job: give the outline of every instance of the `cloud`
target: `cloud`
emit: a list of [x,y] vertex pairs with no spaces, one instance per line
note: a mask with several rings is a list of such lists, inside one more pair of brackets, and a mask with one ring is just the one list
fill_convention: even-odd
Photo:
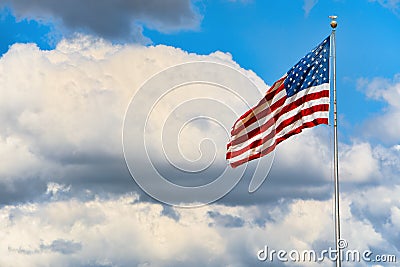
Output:
[[368,79],[359,79],[358,84],[358,89],[365,91],[368,98],[385,102],[386,106],[384,110],[379,114],[369,119],[364,123],[363,130],[365,136],[375,138],[387,145],[396,145],[400,143],[399,135],[400,131],[400,125],[397,120],[400,116],[400,75],[398,74],[391,79],[380,78]]
[[74,242],[69,240],[57,239],[58,240],[54,240],[49,244],[45,244],[41,243],[38,248],[33,250],[20,248],[18,249],[9,248],[10,253],[11,252],[15,252],[19,254],[23,254],[28,255],[46,253],[50,252],[55,252],[60,253],[65,255],[72,254],[73,254],[81,250],[82,246],[81,247],[81,243]]
[[[265,262],[258,262],[256,253],[266,245],[273,249],[325,249],[333,244],[331,159],[330,128],[325,126],[315,127],[291,138],[279,145],[270,175],[260,190],[252,194],[247,193],[249,177],[248,173],[234,190],[216,204],[194,209],[180,209],[163,205],[153,201],[134,184],[126,168],[122,154],[121,134],[123,118],[130,99],[147,79],[167,67],[188,61],[209,60],[224,63],[246,74],[264,91],[267,86],[253,72],[240,68],[227,53],[216,52],[206,56],[191,54],[176,48],[164,46],[114,45],[101,39],[79,35],[76,39],[66,39],[59,43],[55,50],[42,51],[32,44],[15,44],[0,60],[0,79],[0,89],[3,96],[0,100],[0,182],[0,234],[0,266],[41,266],[45,265],[72,266],[265,266]],[[340,144],[343,181],[341,191],[343,237],[348,239],[351,248],[374,249],[388,253],[398,253],[399,229],[398,175],[400,168],[400,154],[396,144],[387,147],[357,140],[349,144]],[[159,134],[157,123],[175,107],[169,100],[182,101],[199,95],[197,86],[174,94],[158,107],[158,113],[153,114],[149,139]],[[189,127],[184,134],[197,141],[216,132],[212,124],[203,122]],[[183,142],[181,147],[187,157],[191,159],[198,157],[198,142]],[[229,99],[223,102],[240,113],[246,110],[246,106],[235,98]],[[191,113],[173,113],[175,119],[185,121]],[[242,95],[254,104],[257,100],[257,94]],[[375,92],[381,98],[386,90]],[[218,99],[219,93],[207,95]],[[198,177],[200,182],[211,177]],[[389,85],[391,95],[395,87]],[[217,159],[217,167],[224,160]],[[156,157],[155,164],[163,157]]]
[[[314,249],[320,251],[333,245],[332,199],[323,201],[309,200],[296,200],[290,203],[273,206],[242,206],[230,207],[222,205],[211,205],[193,209],[170,208],[180,217],[176,220],[165,215],[161,204],[139,201],[137,195],[128,194],[112,198],[97,198],[87,201],[81,201],[76,199],[56,200],[19,205],[11,205],[0,208],[2,241],[0,245],[0,266],[43,266],[44,264],[62,266],[188,266],[263,266],[267,263],[257,261],[257,251],[267,246],[271,249],[300,250]],[[344,195],[342,219],[343,237],[349,241],[349,248],[362,250],[381,246],[388,253],[397,253],[386,240],[388,233],[376,228],[369,219],[353,216],[354,208],[369,209],[369,205],[382,206],[390,215],[391,221],[385,223],[384,228],[399,231],[399,203],[393,199],[390,206],[377,195],[372,199],[355,195]],[[362,262],[348,266],[368,266]],[[300,266],[320,266],[316,264],[305,263]],[[392,194],[398,189],[380,192]],[[260,225],[259,220],[264,220],[266,224]],[[352,209],[347,208],[352,200]],[[299,266],[294,264],[289,262],[288,266]]]
[[380,180],[382,176],[380,173],[380,169],[379,162],[373,152],[370,143],[354,143],[350,146],[346,146],[342,147],[340,155],[340,172],[342,177],[343,177],[342,181],[348,183],[359,183],[375,181]]
[[[233,68],[246,74],[263,89],[267,86],[252,72],[241,69],[232,59],[231,55],[219,52],[206,56],[191,54],[176,48],[164,46],[114,45],[101,39],[85,36],[62,40],[53,51],[42,51],[35,44],[14,44],[0,60],[0,71],[7,74],[0,77],[1,90],[4,97],[0,99],[0,155],[3,163],[0,168],[0,182],[4,191],[0,198],[5,204],[9,200],[24,199],[45,190],[47,181],[65,183],[69,185],[80,185],[84,188],[97,188],[108,193],[137,189],[127,171],[122,152],[122,127],[125,112],[132,97],[147,79],[168,67],[185,62],[205,60],[227,64]],[[213,105],[229,105],[240,113],[249,108],[227,91],[220,95],[212,87],[203,92],[195,88],[191,90],[180,91],[177,98],[172,97],[172,100],[184,102],[186,98],[194,100],[199,92],[204,97],[229,101],[233,98],[232,103],[217,102]],[[189,157],[198,157],[197,142],[206,136],[213,138],[214,124],[193,124],[185,129],[183,139],[192,141],[182,144],[183,152]],[[151,118],[156,130],[149,134],[147,138],[158,138],[160,123],[165,114],[171,114],[174,108],[168,101],[164,102],[158,108],[161,112],[154,112]],[[260,94],[256,88],[254,92],[246,92],[255,103]],[[175,123],[182,123],[190,114],[183,113]],[[31,190],[17,185],[31,181]],[[224,148],[227,136],[221,135],[222,141],[216,142]],[[151,96],[145,96],[144,102],[149,101]],[[158,147],[158,142],[149,147]],[[74,186],[72,190],[78,190],[79,186]]]
[[82,31],[97,35],[112,40],[121,40],[146,41],[142,34],[142,25],[163,32],[169,32],[178,30],[193,29],[198,27],[201,19],[190,0],[172,0],[168,1],[146,0],[126,0],[114,2],[112,1],[82,1],[74,0],[70,1],[56,2],[49,0],[41,1],[37,0],[33,1],[19,0],[15,1],[1,0],[0,4],[10,6],[18,19],[30,19],[58,24],[63,28],[73,32]]
[[398,0],[368,0],[371,2],[377,2],[385,8],[389,9],[390,10],[396,14],[398,14],[398,12],[400,8],[400,1]]
[[304,9],[305,15],[307,17],[312,9],[318,2],[318,0],[304,0],[303,11]]
[[[232,59],[231,55],[219,52],[204,56],[188,53],[179,49],[166,46],[114,45],[104,40],[86,36],[79,36],[73,39],[64,39],[52,51],[44,51],[31,44],[15,44],[0,60],[0,70],[7,74],[0,78],[0,89],[4,97],[0,99],[0,156],[3,163],[0,167],[0,201],[7,204],[32,199],[46,191],[48,182],[66,184],[66,188],[53,187],[50,192],[62,192],[56,196],[61,200],[67,192],[84,199],[93,198],[85,193],[87,189],[102,195],[125,193],[129,191],[137,191],[145,201],[150,199],[133,181],[126,167],[122,152],[122,128],[125,111],[132,97],[146,80],[163,69],[180,63],[203,60],[224,63],[246,74],[263,93],[268,86],[252,71],[242,69]],[[233,94],[213,87],[192,86],[171,92],[160,100],[149,117],[149,132],[145,134],[149,150],[159,171],[173,181],[191,186],[213,181],[226,166],[224,158],[227,135],[219,126],[208,121],[201,121],[185,126],[179,136],[173,131],[167,133],[164,142],[160,144],[164,120],[169,119],[169,129],[180,129],[188,120],[205,112],[222,120],[228,129],[237,117],[249,108]],[[233,205],[241,204],[274,203],[283,198],[294,199],[298,198],[326,200],[332,191],[331,172],[331,150],[329,127],[321,126],[306,131],[284,142],[278,147],[273,166],[264,185],[254,194],[246,193],[252,172],[248,171],[235,189],[220,201]],[[391,176],[397,170],[396,163],[388,168],[384,163],[397,161],[396,153],[383,147],[379,149],[364,141],[341,146],[343,161],[341,165],[345,181],[349,183],[348,190],[361,183],[367,186],[382,178]],[[162,149],[169,149],[172,144],[179,145],[179,151],[172,150],[168,155],[174,163],[192,167],[200,166],[215,153],[215,147],[201,142],[206,138],[212,138],[217,149],[215,162],[207,171],[189,179],[166,162]],[[240,94],[251,105],[257,102],[261,94],[256,88],[255,92],[246,91]],[[143,94],[143,103],[154,103],[152,95]],[[140,137],[143,133],[136,127],[130,134]],[[140,113],[142,109],[138,105],[135,110],[137,117],[148,115]],[[237,113],[229,113],[220,107],[229,107]],[[163,93],[164,87],[161,83],[159,94]],[[205,102],[193,101],[205,98],[209,100]],[[181,105],[191,99],[190,105]],[[232,81],[231,76],[221,78]],[[191,162],[200,157],[200,162]]]

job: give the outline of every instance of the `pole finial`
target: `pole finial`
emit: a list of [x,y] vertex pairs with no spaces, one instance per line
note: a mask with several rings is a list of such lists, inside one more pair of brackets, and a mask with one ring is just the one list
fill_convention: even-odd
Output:
[[333,30],[334,29],[337,27],[337,20],[336,22],[337,16],[333,15],[328,17],[332,20],[331,21],[330,24]]

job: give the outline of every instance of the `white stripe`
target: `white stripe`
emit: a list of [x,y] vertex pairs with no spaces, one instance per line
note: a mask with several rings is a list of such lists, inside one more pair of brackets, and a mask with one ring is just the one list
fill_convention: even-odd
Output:
[[287,112],[281,115],[275,122],[277,128],[282,122],[283,121],[294,116],[300,112],[302,110],[304,110],[312,107],[315,106],[323,104],[329,104],[330,100],[329,97],[324,97],[317,99],[308,101],[303,103],[303,105],[299,106],[294,109]]
[[[317,118],[329,118],[329,111],[323,111],[321,112],[315,112],[309,115],[303,117],[284,128],[280,133],[259,146],[248,150],[235,157],[229,159],[230,164],[249,157],[262,151],[274,144],[275,139],[283,136],[305,123],[312,121]],[[325,90],[329,90],[329,84],[324,84],[306,89],[288,98],[282,106],[276,109],[273,113],[262,119],[264,124],[270,118],[281,111],[286,106],[307,94],[320,92]],[[302,110],[320,104],[329,104],[329,97],[322,97],[318,99],[308,101],[293,110],[281,115],[275,125],[279,124],[283,121],[298,114]],[[272,132],[276,128],[273,126],[267,129],[263,132],[258,134],[252,138],[246,140],[239,144],[229,147],[228,152],[233,152],[241,150],[255,141],[263,138]],[[260,121],[258,120],[244,129],[236,135],[232,137],[232,141],[244,135],[238,135],[244,131],[246,133],[260,126]],[[286,95],[286,90],[282,90],[283,91]],[[281,95],[278,94],[274,99]]]
[[[275,123],[276,129],[281,122],[281,121],[293,116],[299,112],[300,110],[304,109],[320,104],[329,104],[329,97],[322,97],[315,100],[311,100],[303,103],[303,105],[299,106],[293,110],[289,111],[286,113],[281,115]],[[262,121],[258,120],[247,127],[235,135],[231,137],[232,141],[242,137],[242,136],[246,135],[251,131],[261,126],[261,122],[263,124],[267,122],[268,120],[272,118],[284,108],[292,103],[285,101],[285,105],[280,108],[275,110],[272,114],[270,114],[262,119]],[[250,143],[257,139],[260,139],[264,137],[259,138],[259,136],[263,133],[259,133],[259,134],[247,140],[246,143]],[[318,87],[314,87],[315,91],[320,92],[322,91]],[[292,98],[294,102],[299,98]]]
[[[279,127],[282,122],[294,116],[304,109],[321,104],[329,104],[329,98],[324,97],[319,99],[309,101],[304,103],[304,105],[298,108],[284,114],[284,115],[280,116],[278,120],[270,127],[268,128],[263,132],[261,132],[251,138],[247,139],[243,142],[229,147],[228,151],[232,152],[241,150],[252,143],[257,140],[261,140],[272,132]],[[317,111],[309,115],[303,117],[303,118],[307,118],[313,114],[326,113],[329,115],[329,111]],[[279,136],[283,136],[280,133]],[[289,125],[288,126],[284,128],[284,129],[288,127]]]
[[[273,116],[278,113],[287,105],[293,102],[306,95],[307,94],[317,93],[325,90],[329,90],[329,84],[322,84],[322,85],[311,87],[301,91],[291,97],[287,98],[282,106],[276,109],[273,114],[270,114],[270,116]],[[239,132],[231,138],[232,140],[238,138],[241,133],[244,132],[249,132],[254,129],[260,126],[260,122],[258,120],[253,123],[249,125],[244,129]],[[274,104],[275,103],[281,99],[282,97],[286,97],[286,90],[284,89],[275,97],[277,98],[272,100]],[[240,121],[234,125],[234,129],[236,129],[242,125],[243,125],[244,120]],[[254,115],[257,117],[259,113],[263,111],[262,109],[261,111],[257,112],[257,115]],[[265,107],[266,103],[262,105]],[[246,121],[248,121],[248,119],[245,120]]]
[[[287,126],[278,133],[276,134],[276,138],[282,137],[288,133],[292,130],[300,126],[304,123],[310,122],[317,118],[329,118],[329,111],[318,111],[303,117],[298,120]],[[252,138],[245,141],[240,144],[229,147],[228,152],[235,152],[240,150],[251,144],[253,142],[257,140],[265,137],[273,131],[276,127],[270,127],[264,132],[260,133]],[[261,150],[253,148],[245,151],[240,155],[236,156],[237,157],[244,155],[250,155],[256,153]],[[258,147],[262,148],[266,147],[262,144]],[[285,116],[286,117],[283,119],[290,118]],[[272,138],[268,140],[275,139]],[[296,115],[297,113],[293,114]]]
[[281,137],[285,135],[294,129],[297,128],[303,124],[306,123],[313,121],[314,119],[321,118],[328,118],[329,116],[329,111],[318,111],[320,112],[315,112],[309,115],[303,117],[298,120],[287,126],[278,133],[277,134],[277,138]]
[[264,150],[265,150],[274,144],[275,140],[281,137],[282,137],[291,131],[299,127],[305,123],[311,122],[312,121],[317,118],[328,118],[329,116],[329,112],[327,111],[324,111],[320,112],[315,112],[309,115],[303,117],[289,125],[285,128],[279,133],[275,136],[259,146],[248,150],[240,154],[235,157],[233,157],[228,161],[231,163],[237,162],[243,159],[247,158]]

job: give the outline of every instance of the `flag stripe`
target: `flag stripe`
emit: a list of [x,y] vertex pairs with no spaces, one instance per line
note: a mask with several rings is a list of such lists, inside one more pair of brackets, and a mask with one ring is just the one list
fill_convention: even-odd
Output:
[[270,153],[275,149],[276,145],[290,137],[303,131],[301,129],[310,128],[320,124],[328,124],[328,118],[317,118],[312,121],[304,123],[304,124],[283,136],[277,139],[275,139],[275,141],[273,145],[267,147],[266,149],[259,153],[254,154],[249,156],[235,161],[230,164],[233,167],[237,167],[241,165],[246,162],[259,158],[266,155]]
[[[320,91],[320,88],[313,88],[314,90],[309,91],[318,91],[315,93],[311,93],[307,95],[302,95],[297,99],[293,98],[294,101],[285,106],[277,106],[272,107],[264,112],[260,112],[259,117],[254,116],[256,122],[260,122],[260,119],[263,118],[264,114],[270,114],[277,110],[280,107],[279,113],[273,115],[267,122],[260,126],[254,123],[252,124],[244,124],[245,126],[237,135],[233,135],[232,138],[233,140],[228,144],[228,148],[233,145],[238,145],[248,139],[250,139],[262,132],[273,125],[274,123],[278,123],[281,116],[288,112],[297,108],[307,107],[307,101],[309,106],[312,102],[314,100],[322,99],[326,98],[323,103],[329,104],[329,90]],[[245,134],[238,135],[243,132]]]
[[[284,90],[284,86],[283,81],[285,77],[283,77],[272,86],[273,90],[269,90],[269,92],[256,106],[249,110],[239,118],[232,129],[231,134],[231,135],[235,135],[242,130],[248,126],[245,126],[253,123],[257,121],[257,118],[262,118],[262,113],[268,111],[268,105],[272,105],[269,103],[272,99],[273,95],[279,93]],[[240,126],[236,124],[240,123]],[[283,94],[282,96],[283,96],[287,94]]]
[[231,139],[227,146],[226,158],[230,163],[232,167],[236,167],[250,160],[264,156],[274,150],[277,145],[291,136],[300,132],[305,128],[313,127],[319,124],[328,124],[330,99],[329,96],[329,55],[330,43],[328,37],[318,46],[304,57],[280,79],[274,83],[257,105],[253,107],[242,115],[234,124],[231,131]]
[[[275,139],[278,140],[287,135],[286,131],[291,132],[299,127],[298,125],[302,123],[307,124],[315,120],[316,119],[320,118],[319,122],[326,124],[328,124],[328,117],[325,117],[328,110],[329,106],[325,105],[319,105],[302,111],[302,116],[296,114],[296,116],[290,118],[284,121],[279,125],[279,129],[275,132],[271,131],[266,135],[261,138],[256,140],[248,145],[240,147],[240,149],[237,147],[233,150],[227,152],[227,157],[228,159],[236,157],[249,151],[253,148],[253,153],[255,148],[259,147],[263,148],[265,143],[266,145],[269,140]],[[277,144],[281,142],[280,140]]]
[[[306,94],[307,92],[311,94],[316,93],[323,90],[327,90],[327,93],[323,93],[329,95],[329,84],[327,87],[323,86],[313,87],[308,89],[309,91],[304,92],[300,92],[294,96],[290,97],[291,98],[286,98],[286,91],[281,92],[279,91],[273,102],[268,105],[270,105],[269,109],[265,102],[261,107],[260,105],[261,111],[258,106],[253,110],[259,112],[252,112],[252,117],[248,116],[245,121],[240,121],[240,118],[235,124],[231,132],[231,136],[233,137],[237,135],[254,123],[258,122],[260,125],[259,120],[260,120],[271,113],[271,111],[274,111],[281,107],[282,109],[286,101],[287,102],[293,102]],[[283,89],[283,84],[282,87]]]

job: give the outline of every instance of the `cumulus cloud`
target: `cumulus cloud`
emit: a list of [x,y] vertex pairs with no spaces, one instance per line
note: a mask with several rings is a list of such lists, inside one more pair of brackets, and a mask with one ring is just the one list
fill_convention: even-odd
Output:
[[[0,235],[0,266],[41,266],[45,265],[70,266],[245,266],[266,265],[257,261],[257,251],[268,245],[274,249],[325,249],[333,244],[331,161],[329,128],[323,126],[310,129],[282,143],[278,148],[275,161],[269,177],[260,190],[252,194],[247,193],[249,175],[245,177],[236,188],[217,204],[194,209],[179,209],[152,202],[135,186],[124,164],[121,139],[123,117],[132,96],[149,77],[170,66],[190,61],[203,60],[225,63],[250,77],[263,92],[267,86],[253,72],[244,70],[234,62],[229,54],[218,52],[204,56],[193,54],[168,46],[113,45],[103,40],[81,35],[75,39],[63,40],[53,51],[42,51],[32,44],[15,44],[0,60],[0,89],[3,96],[0,100],[0,178],[1,182]],[[400,165],[400,154],[396,144],[389,148],[355,140],[352,144],[341,144],[342,172],[350,186],[342,190],[343,224],[343,236],[347,238],[352,248],[384,248],[388,254],[398,242],[399,222],[398,184],[396,180]],[[206,122],[188,128],[187,136],[199,140],[215,131]],[[159,134],[157,124],[164,115],[175,108],[168,99],[151,118],[153,133]],[[197,144],[182,142],[182,150],[191,160],[198,156]],[[228,104],[240,113],[249,108],[237,99]],[[186,96],[192,98],[198,90],[190,86]],[[245,95],[254,105],[257,101],[257,94]],[[181,92],[171,98],[179,102],[184,99]],[[373,183],[374,178],[380,178],[380,187]],[[177,115],[175,119],[188,119]]]
[[[3,189],[26,179],[33,181],[43,190],[47,181],[65,181],[96,186],[105,182],[124,190],[129,190],[126,184],[133,184],[125,165],[122,153],[122,128],[125,111],[132,97],[148,78],[166,68],[183,62],[207,60],[227,64],[233,68],[245,73],[263,89],[267,86],[252,72],[241,69],[232,59],[231,55],[218,52],[205,56],[187,53],[179,49],[165,46],[147,47],[136,45],[113,45],[100,39],[84,36],[80,36],[74,39],[60,41],[55,50],[43,51],[33,44],[15,44],[0,60],[0,81],[2,94],[0,118],[1,124],[0,155],[4,164],[0,167],[0,181],[6,185]],[[206,132],[210,133],[213,129],[200,124],[189,127],[184,131],[186,140],[201,140]],[[161,118],[173,110],[167,100],[159,108],[161,112],[155,111],[150,122],[154,124],[154,134],[147,137],[158,136]],[[189,87],[186,91],[181,91],[176,99],[183,101],[182,97],[194,98],[199,91]],[[197,157],[198,149],[187,149],[195,144],[182,142],[183,151],[191,157]],[[231,106],[242,112],[249,107],[236,99]],[[247,93],[255,102],[261,93],[257,92]],[[208,98],[219,96],[212,89],[208,88]],[[223,140],[217,142],[224,148],[227,136],[223,136]],[[141,108],[135,107],[139,113]],[[207,97],[202,90],[202,96]],[[179,120],[186,120],[185,116]]]
[[380,171],[379,161],[376,157],[370,144],[368,143],[355,143],[350,146],[343,145],[340,155],[340,169],[343,182],[349,183],[359,183],[375,181],[380,180],[382,177]]
[[364,130],[366,137],[373,137],[377,139],[381,142],[387,145],[398,145],[400,142],[399,136],[400,130],[400,123],[397,121],[400,116],[400,75],[398,74],[391,79],[381,78],[375,78],[371,80],[367,79],[360,79],[358,82],[358,86],[361,90],[365,91],[368,98],[385,102],[387,106],[385,108],[382,113],[374,117],[370,118],[365,123]]
[[[267,246],[271,249],[300,250],[314,249],[318,252],[333,245],[332,201],[297,200],[286,205],[266,206],[243,206],[229,207],[222,205],[212,205],[194,209],[171,208],[180,218],[174,219],[165,215],[161,204],[139,201],[138,195],[127,195],[106,199],[99,197],[89,201],[82,201],[74,199],[45,201],[41,203],[3,206],[0,210],[1,222],[0,264],[6,266],[41,266],[46,265],[69,266],[234,266],[265,266],[266,263],[257,261],[257,251]],[[375,229],[369,220],[353,217],[351,209],[343,209],[343,236],[349,241],[349,248],[361,250],[380,246],[386,249],[391,248],[385,239],[385,233]],[[393,203],[392,209],[377,198],[378,203],[373,203],[369,200],[352,196],[355,205],[362,210],[368,205],[382,205],[390,212],[392,220],[384,226],[398,231],[399,203]],[[290,263],[284,266],[320,266],[316,263]],[[349,200],[345,196],[343,206],[349,207]],[[362,262],[348,266],[368,266]],[[260,224],[259,220],[264,220],[265,224]],[[390,249],[387,253],[397,252]]]
[[77,1],[77,0],[57,2],[51,1],[33,1],[19,0],[15,1],[1,0],[0,4],[10,6],[15,14],[20,19],[32,19],[44,22],[59,23],[63,27],[73,32],[82,30],[112,40],[123,40],[146,41],[142,34],[142,25],[154,29],[164,32],[168,32],[185,29],[194,29],[198,27],[201,17],[195,10],[193,5],[190,0],[172,0],[168,1],[146,0],[142,0],[104,1]]
[[[61,41],[53,51],[43,51],[32,44],[15,44],[0,60],[0,83],[3,96],[0,100],[0,148],[0,155],[3,163],[0,168],[1,193],[0,202],[5,203],[29,199],[46,191],[47,182],[56,182],[74,185],[70,190],[86,199],[85,190],[89,189],[107,194],[139,190],[132,180],[124,162],[121,137],[124,115],[131,98],[148,78],[168,67],[185,62],[205,60],[226,64],[248,76],[257,86],[256,92],[242,92],[241,96],[251,105],[257,102],[261,94],[267,87],[259,77],[251,71],[241,69],[232,59],[231,55],[219,52],[204,56],[193,54],[171,47],[164,46],[114,45],[101,39],[85,36]],[[181,140],[167,136],[164,145],[160,144],[163,123],[167,115],[172,120],[168,123],[178,129],[189,119],[204,112],[217,113],[228,129],[239,114],[248,109],[234,94],[214,87],[190,86],[183,90],[176,90],[165,96],[149,117],[149,132],[146,136],[150,151],[159,164],[160,172],[183,184],[190,186],[211,182],[226,165],[224,158],[225,145],[229,137],[215,124],[201,121],[184,127],[180,134]],[[328,199],[332,191],[331,172],[331,148],[328,126],[320,126],[306,131],[284,142],[278,147],[276,157],[268,178],[259,191],[253,194],[246,193],[251,173],[246,173],[236,188],[222,200],[232,204],[275,202],[281,198]],[[386,149],[377,150],[367,143],[356,143],[342,147],[344,181],[368,183],[380,177],[382,169],[381,161],[388,162],[388,157],[396,162],[395,150],[388,154]],[[179,152],[186,158],[189,165],[198,158],[214,152],[214,146],[202,146],[201,140],[213,138],[219,150],[214,164],[217,168],[210,168],[206,175],[200,175],[193,179],[167,168],[162,149],[168,149],[168,143],[179,144],[179,151],[169,154],[171,160],[181,159]],[[208,98],[208,103],[190,101],[190,109],[178,110],[187,99]],[[226,116],[221,106],[232,108],[237,114]],[[139,137],[144,134],[138,128],[130,133]],[[396,167],[386,167],[386,174],[393,173]],[[148,116],[140,113],[141,108],[135,107],[136,116]],[[144,94],[143,102],[148,103],[152,99]],[[54,187],[53,191],[68,190]],[[28,182],[30,187],[20,186]],[[225,80],[233,80],[227,76]]]

